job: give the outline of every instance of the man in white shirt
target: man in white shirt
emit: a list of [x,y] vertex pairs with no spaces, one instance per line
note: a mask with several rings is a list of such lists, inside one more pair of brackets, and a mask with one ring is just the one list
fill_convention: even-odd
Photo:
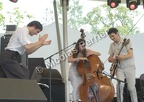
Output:
[[[134,59],[133,53],[133,49],[131,43],[131,41],[129,41],[129,43],[124,46],[120,52],[120,50],[123,44],[124,40],[124,39],[120,37],[118,30],[115,28],[110,28],[108,32],[108,34],[110,38],[113,42],[110,45],[109,52],[109,56],[110,54],[108,61],[112,63],[114,63],[116,59],[117,60],[119,61],[117,68],[117,70],[116,75],[119,80],[124,81],[126,78],[128,90],[130,91],[131,101],[132,102],[138,102],[136,89],[135,86],[135,79],[136,71],[135,71],[136,69]],[[119,97],[118,102],[123,102],[123,92],[124,84],[122,81],[119,86],[118,84],[117,96],[119,93]],[[120,90],[121,92],[118,91]]]
[[26,52],[27,54],[31,54],[41,47],[45,45],[47,45],[51,44],[51,40],[46,40],[48,36],[48,34],[44,34],[43,36],[39,36],[39,40],[36,42],[31,43],[28,37],[29,34],[31,36],[36,35],[43,30],[42,24],[40,22],[36,21],[32,21],[25,27],[20,28],[16,29],[14,33],[12,35],[6,48],[5,47],[5,51],[1,53],[0,58],[0,77],[3,78],[13,78],[22,79],[26,79],[27,77],[23,71],[20,65],[17,60],[16,60],[19,55],[21,55]]

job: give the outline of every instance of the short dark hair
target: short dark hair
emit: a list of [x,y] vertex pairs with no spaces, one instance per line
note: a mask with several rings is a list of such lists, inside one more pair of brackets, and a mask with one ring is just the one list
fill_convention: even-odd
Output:
[[115,28],[110,28],[107,33],[108,33],[109,36],[111,33],[115,33],[115,34],[119,31]]
[[42,24],[38,21],[34,21],[30,22],[27,26],[32,27],[32,26],[36,26],[34,27],[38,29],[41,31],[43,30]]

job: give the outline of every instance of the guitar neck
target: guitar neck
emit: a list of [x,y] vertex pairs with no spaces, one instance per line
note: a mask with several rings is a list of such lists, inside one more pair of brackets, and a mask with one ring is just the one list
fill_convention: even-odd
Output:
[[117,59],[113,62],[118,63],[120,61]]
[[129,43],[129,39],[128,38],[127,42],[125,38],[124,41],[119,51],[118,55],[120,55],[121,52],[124,46],[125,46]]

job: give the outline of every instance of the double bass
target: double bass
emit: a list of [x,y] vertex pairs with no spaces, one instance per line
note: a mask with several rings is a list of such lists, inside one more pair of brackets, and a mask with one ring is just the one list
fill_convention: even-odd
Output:
[[[101,62],[100,58],[96,55],[91,55],[87,57],[88,61],[81,61],[83,60],[78,61],[77,66],[77,70],[79,74],[80,74],[82,78],[82,82],[79,87],[79,96],[82,102],[112,102],[112,101],[114,97],[114,93],[115,93],[113,84],[112,83],[108,78],[108,77],[103,75],[102,72],[104,69],[103,63]],[[81,37],[83,36],[84,32],[85,31],[81,29]],[[86,57],[86,53],[85,55],[82,56]]]

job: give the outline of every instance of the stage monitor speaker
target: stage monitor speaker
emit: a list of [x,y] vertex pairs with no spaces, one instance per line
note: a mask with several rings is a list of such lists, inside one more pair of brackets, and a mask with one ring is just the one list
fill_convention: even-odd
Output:
[[[123,93],[124,91],[123,96],[123,100],[124,98],[123,102],[131,102],[129,90],[127,89],[127,85],[125,84],[124,89]],[[142,88],[142,86],[140,84],[140,79],[138,78],[136,78],[136,85],[135,86],[137,91],[138,101],[139,102],[144,102],[140,100],[140,96],[139,95],[141,94],[139,94]],[[112,102],[117,102],[117,98],[116,100],[117,96],[116,98],[115,96]]]
[[50,80],[50,70],[51,72],[51,82],[54,83],[61,83],[62,81],[62,77],[60,73],[55,69],[50,69],[52,70],[44,68],[40,66],[37,66],[34,71],[32,75],[31,79],[36,80],[38,82],[48,84]]
[[1,78],[0,79],[0,102],[47,102],[47,99],[40,87],[37,83],[37,82],[33,80],[17,79]]
[[[50,70],[51,72],[51,96],[52,102],[65,102],[65,85],[62,81],[62,77],[60,73],[55,69],[48,69],[41,67],[36,67],[33,74],[31,79],[36,80],[37,80],[37,82],[43,83],[48,85],[49,87],[50,85]],[[49,97],[50,96],[49,93],[49,88],[47,88],[43,87],[45,88],[41,88],[44,93],[48,99],[48,102],[50,102]]]
[[142,87],[140,84],[140,79],[138,78],[136,78],[136,86],[135,84],[137,92],[141,91],[141,87]]
[[28,58],[28,62],[29,74],[29,78],[31,78],[34,71],[37,66],[42,66],[40,67],[46,68],[46,67],[45,63],[44,58]]
[[[9,42],[10,39],[12,35],[5,35],[3,36],[2,36],[0,40],[2,41],[0,41],[1,45],[0,52],[1,54],[5,49],[5,48]],[[21,63],[26,66],[28,65],[28,55],[25,53],[21,55],[17,58],[17,60],[20,64]]]

